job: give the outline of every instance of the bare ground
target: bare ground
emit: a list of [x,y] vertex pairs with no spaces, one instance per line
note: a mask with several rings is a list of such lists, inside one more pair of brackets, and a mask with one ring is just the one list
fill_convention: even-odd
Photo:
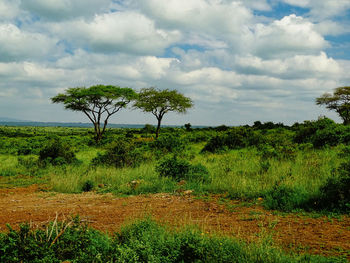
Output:
[[11,227],[18,227],[20,223],[29,222],[34,226],[40,227],[55,219],[57,215],[60,220],[66,219],[73,215],[79,214],[81,219],[88,222],[91,227],[106,232],[112,233],[119,230],[121,225],[146,216],[150,216],[159,222],[178,227],[186,225],[198,225],[203,232],[210,233],[221,233],[227,235],[232,235],[249,242],[260,236],[271,235],[276,243],[286,249],[330,256],[345,255],[350,259],[350,216],[343,216],[339,218],[329,218],[325,217],[313,218],[297,214],[284,215],[265,210],[258,204],[249,206],[241,205],[239,201],[220,202],[220,198],[214,196],[207,200],[201,199],[188,195],[155,194],[125,197],[117,197],[110,194],[97,194],[92,192],[80,194],[65,194],[40,191],[37,185],[24,188],[0,189],[0,231],[6,231],[6,224],[10,223]]

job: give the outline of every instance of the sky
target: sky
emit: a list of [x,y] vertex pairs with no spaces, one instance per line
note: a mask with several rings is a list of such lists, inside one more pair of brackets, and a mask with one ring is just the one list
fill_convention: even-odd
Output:
[[[65,110],[63,105],[51,103],[50,98],[70,87],[87,87],[98,84],[113,85],[136,89],[155,87],[162,89],[175,89],[192,99],[195,105],[186,115],[170,113],[165,116],[162,124],[182,125],[186,123],[211,126],[252,124],[256,120],[290,123],[316,119],[324,115],[340,122],[336,114],[316,105],[315,98],[338,87],[350,85],[350,0],[122,0],[0,0],[0,116],[25,120],[49,122],[89,122],[82,113]],[[130,109],[124,109],[110,118],[112,123],[134,124],[157,123],[153,115]]]

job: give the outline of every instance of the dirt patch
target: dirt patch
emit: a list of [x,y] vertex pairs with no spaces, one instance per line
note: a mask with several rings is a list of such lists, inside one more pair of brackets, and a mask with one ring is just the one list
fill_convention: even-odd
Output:
[[90,226],[102,231],[111,233],[119,230],[121,225],[146,216],[151,216],[160,222],[169,224],[173,226],[180,226],[192,224],[198,225],[202,231],[207,233],[218,232],[228,235],[232,235],[247,241],[255,240],[258,236],[271,235],[276,243],[284,247],[314,254],[331,255],[350,255],[350,216],[344,216],[340,219],[330,219],[326,217],[316,218],[305,217],[295,214],[290,214],[286,216],[276,215],[258,205],[248,206],[242,206],[238,201],[220,202],[218,197],[212,197],[208,200],[198,199],[190,195],[178,195],[162,194],[144,195],[119,198],[109,194],[84,193],[80,194],[64,194],[48,192],[42,192],[36,185],[26,188],[0,189],[0,231],[6,231],[6,223],[10,223],[14,227],[18,227],[20,223],[30,222],[35,226],[40,227],[55,219],[57,214],[60,220],[79,214],[82,220],[88,222]]

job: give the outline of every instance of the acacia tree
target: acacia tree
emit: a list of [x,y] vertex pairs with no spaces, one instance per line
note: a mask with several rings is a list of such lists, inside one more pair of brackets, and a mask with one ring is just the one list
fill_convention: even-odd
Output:
[[316,104],[319,105],[326,105],[327,109],[336,111],[341,118],[343,119],[343,123],[346,125],[350,124],[350,88],[349,86],[347,87],[339,87],[334,90],[333,94],[329,93],[325,93],[320,97],[316,98]]
[[[96,85],[88,88],[82,87],[69,88],[63,93],[51,98],[52,103],[63,103],[66,109],[83,112],[94,125],[95,137],[96,142],[100,141],[106,129],[109,118],[123,108],[125,108],[131,101],[136,99],[137,95],[132,88],[122,88],[117,86],[107,85]],[[101,128],[101,121],[103,121],[103,124]]]
[[164,90],[160,90],[153,87],[149,88],[145,88],[140,91],[137,99],[133,107],[140,109],[144,112],[151,112],[157,119],[156,138],[158,138],[162,119],[165,114],[169,112],[186,113],[189,108],[193,107],[193,103],[191,99],[178,92],[177,90],[170,90],[166,89]]

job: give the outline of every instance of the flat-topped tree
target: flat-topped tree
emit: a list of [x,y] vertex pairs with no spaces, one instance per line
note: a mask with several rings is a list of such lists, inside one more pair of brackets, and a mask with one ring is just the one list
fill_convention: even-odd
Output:
[[346,86],[348,87],[339,87],[334,90],[333,94],[328,93],[324,93],[321,97],[316,98],[316,104],[319,105],[325,105],[327,109],[336,111],[341,118],[342,118],[345,125],[349,125],[350,123],[350,86]]
[[176,90],[168,90],[170,89],[160,90],[153,87],[149,88],[145,88],[140,91],[138,97],[133,107],[140,109],[144,112],[149,112],[153,114],[157,119],[156,138],[158,138],[162,119],[165,114],[169,112],[186,113],[189,108],[193,107],[193,103],[191,99],[185,96]]
[[[69,88],[63,93],[51,98],[52,103],[60,103],[64,104],[65,108],[74,111],[79,111],[84,113],[94,125],[96,143],[100,141],[106,129],[109,118],[123,108],[125,108],[131,101],[136,99],[137,95],[132,88],[122,88],[117,86],[107,85],[96,85],[88,88],[82,87]],[[102,128],[101,126],[101,122],[103,122]]]

